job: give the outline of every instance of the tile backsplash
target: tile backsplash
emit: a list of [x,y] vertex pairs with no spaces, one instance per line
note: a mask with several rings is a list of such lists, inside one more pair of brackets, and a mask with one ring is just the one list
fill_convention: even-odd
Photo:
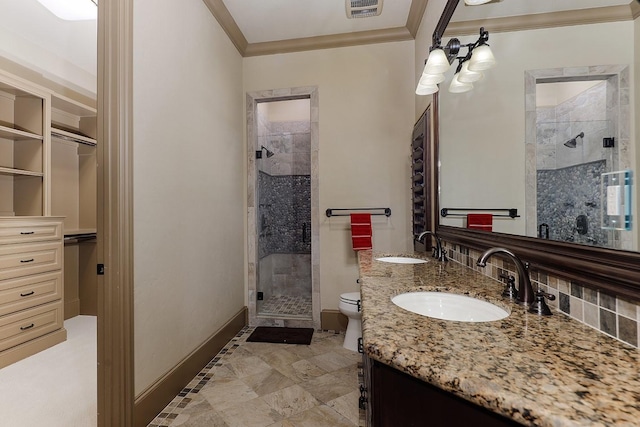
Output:
[[[556,297],[554,301],[546,300],[553,311],[557,311],[569,316],[601,332],[626,343],[636,348],[640,348],[640,301],[633,301],[625,299],[599,291],[583,285],[578,282],[536,271],[531,271],[530,276],[534,290],[540,288]],[[485,268],[476,267],[476,262],[482,252],[459,245],[443,242],[446,246],[450,260],[464,265],[477,271],[482,272],[493,279],[503,281],[498,277],[504,273],[517,277],[515,265],[511,262],[497,257],[491,258]]]

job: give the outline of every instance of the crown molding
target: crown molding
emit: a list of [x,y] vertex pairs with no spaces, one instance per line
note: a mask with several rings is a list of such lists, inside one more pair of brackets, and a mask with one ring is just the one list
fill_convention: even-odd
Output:
[[248,42],[240,29],[222,0],[203,0],[203,1],[214,17],[219,23],[240,54],[244,56],[244,52],[247,50]]
[[365,31],[359,32],[285,40],[280,41],[256,43],[249,44],[243,55],[245,57],[287,53],[352,46],[400,41],[413,40],[414,38],[406,27],[398,27],[389,29]]
[[636,19],[640,16],[640,1],[632,1],[630,5],[631,10],[633,19],[635,20]]
[[414,39],[416,36],[423,17],[429,0],[413,0],[412,2],[407,20],[406,27]]
[[567,26],[582,25],[611,22],[633,20],[640,12],[640,6],[637,1],[633,0],[629,5],[625,5],[555,12],[517,16],[484,19],[454,22],[450,22],[444,34],[446,36],[475,35],[480,27],[488,28],[493,33],[540,29]]
[[202,0],[223,29],[242,57],[267,55],[342,47],[399,41],[414,40],[429,0],[412,0],[406,27],[400,27],[388,29],[367,31],[285,40],[256,43],[248,43],[245,37],[222,0]]

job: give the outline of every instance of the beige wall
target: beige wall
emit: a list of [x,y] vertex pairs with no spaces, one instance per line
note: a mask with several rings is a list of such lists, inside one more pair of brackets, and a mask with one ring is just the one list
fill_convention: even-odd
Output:
[[[505,33],[490,34],[490,43],[498,62],[497,67],[485,73],[485,78],[476,84],[473,91],[463,94],[450,94],[447,90],[454,69],[450,70],[441,90],[441,207],[466,207],[473,206],[525,209],[525,150],[524,74],[525,70],[612,64],[634,64],[634,50],[626,43],[611,43],[610,40],[633,40],[633,22],[622,22]],[[525,234],[525,222],[523,218],[515,221],[500,221],[498,228],[502,232]],[[463,43],[473,42],[477,37],[460,37]],[[452,225],[462,225],[451,220]]]
[[244,306],[244,197],[245,181],[242,133],[243,126],[242,59],[201,0],[139,0],[134,3],[134,227],[135,285],[134,305],[135,331],[135,394],[139,395],[215,332]]
[[348,217],[327,217],[323,214],[327,208],[374,207],[391,207],[392,217],[374,217],[374,248],[383,251],[404,251],[411,248],[409,207],[409,148],[414,113],[413,82],[414,42],[409,41],[248,58],[244,59],[244,92],[304,86],[317,86],[319,95],[319,136],[320,252],[320,273],[321,307],[325,309],[337,309],[340,293],[358,290],[356,256],[351,247]]

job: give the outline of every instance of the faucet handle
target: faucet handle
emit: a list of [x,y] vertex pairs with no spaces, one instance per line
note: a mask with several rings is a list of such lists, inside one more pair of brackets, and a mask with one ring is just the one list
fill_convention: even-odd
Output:
[[499,277],[507,280],[505,282],[505,287],[502,293],[502,296],[513,300],[517,300],[518,291],[515,285],[515,277],[511,275],[505,274],[500,274]]
[[555,300],[555,295],[546,293],[539,288],[535,295],[534,302],[530,306],[528,311],[542,316],[547,316],[552,315],[552,313],[545,301],[545,297],[551,300]]

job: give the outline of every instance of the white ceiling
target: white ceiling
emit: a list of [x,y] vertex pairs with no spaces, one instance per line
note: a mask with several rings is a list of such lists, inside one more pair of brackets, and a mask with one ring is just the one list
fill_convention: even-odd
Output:
[[[96,21],[64,21],[54,16],[36,0],[0,0],[0,13],[4,19],[0,29],[0,55],[41,72],[55,81],[75,81],[82,91],[95,93],[97,28]],[[412,0],[384,0],[381,16],[355,19],[347,19],[344,0],[222,0],[249,44],[364,31],[406,27]],[[452,21],[476,19],[489,16],[509,16],[554,11],[628,4],[631,0],[500,0],[474,7],[466,6],[461,0]]]
[[406,26],[412,0],[384,0],[382,12],[379,16],[351,19],[347,18],[345,0],[222,0],[249,43],[254,43],[285,40],[371,30],[394,28]]

